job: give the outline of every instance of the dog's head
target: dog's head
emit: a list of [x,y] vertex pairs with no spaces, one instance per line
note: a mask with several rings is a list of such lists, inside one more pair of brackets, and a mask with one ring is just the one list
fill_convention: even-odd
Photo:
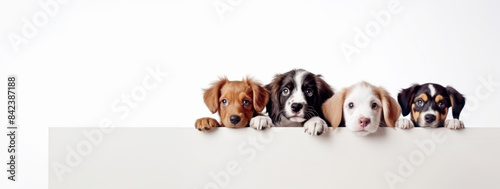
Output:
[[333,91],[329,85],[322,79],[320,75],[316,75],[301,69],[295,69],[285,73],[276,75],[271,83],[265,86],[270,92],[270,102],[267,106],[267,110],[274,123],[280,122],[282,117],[292,122],[301,123],[315,116],[323,117],[321,110],[322,103],[333,95]]
[[244,81],[230,81],[226,78],[221,78],[218,82],[213,83],[211,87],[205,90],[204,97],[205,103],[212,113],[218,112],[221,120],[221,125],[228,127],[243,127],[247,126],[251,118],[259,112],[262,112],[269,100],[269,92],[258,83],[248,78],[242,80]]
[[438,84],[430,83],[420,85],[416,84],[406,89],[403,89],[398,95],[398,101],[402,109],[403,117],[411,113],[411,119],[415,126],[426,127],[443,127],[446,119],[449,107],[452,107],[452,112],[453,118],[458,119],[461,111],[465,104],[465,98],[455,89],[449,86],[446,88]]
[[326,118],[334,128],[338,126],[343,122],[348,129],[355,132],[359,135],[364,136],[376,132],[379,126],[386,126],[393,127],[399,117],[401,110],[396,100],[392,98],[386,90],[380,87],[376,87],[366,82],[361,82],[343,90],[335,95],[324,103],[322,108]]

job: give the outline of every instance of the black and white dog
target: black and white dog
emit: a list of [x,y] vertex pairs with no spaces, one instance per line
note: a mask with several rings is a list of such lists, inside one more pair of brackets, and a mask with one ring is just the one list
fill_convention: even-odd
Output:
[[[396,122],[396,127],[399,128],[406,129],[416,127],[444,127],[452,129],[459,129],[464,128],[464,123],[459,118],[461,111],[464,107],[466,101],[462,94],[452,87],[448,86],[446,88],[438,84],[432,83],[427,83],[421,85],[417,84],[402,90],[398,95],[398,101],[402,109],[403,117],[411,113],[411,123],[409,119],[402,118]],[[446,120],[448,113],[448,109],[452,106],[452,114],[454,119]]]
[[285,73],[276,75],[271,83],[264,87],[270,92],[270,99],[266,107],[269,116],[258,116],[253,118],[250,122],[250,126],[256,129],[264,129],[271,126],[286,127],[304,127],[307,134],[314,135],[320,135],[328,130],[328,124],[325,122],[321,107],[323,103],[334,94],[332,89],[321,77],[321,75],[316,75],[305,70],[301,69],[295,69]]

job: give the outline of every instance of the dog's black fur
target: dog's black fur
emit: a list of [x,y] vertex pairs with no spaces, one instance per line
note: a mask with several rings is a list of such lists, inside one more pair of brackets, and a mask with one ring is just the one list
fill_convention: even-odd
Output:
[[[324,120],[324,118],[321,107],[324,102],[329,98],[334,95],[332,88],[323,80],[321,75],[316,75],[301,69],[295,69],[282,74],[276,74],[272,82],[264,87],[270,92],[270,100],[267,105],[266,108],[273,123],[277,123],[281,121],[281,116],[285,116],[284,111],[286,102],[291,95],[283,96],[283,91],[286,87],[291,93],[296,87],[300,87],[306,100],[306,103],[303,108],[306,121],[314,116],[318,116]],[[297,86],[294,77],[300,72],[306,72],[303,77],[301,86]]]

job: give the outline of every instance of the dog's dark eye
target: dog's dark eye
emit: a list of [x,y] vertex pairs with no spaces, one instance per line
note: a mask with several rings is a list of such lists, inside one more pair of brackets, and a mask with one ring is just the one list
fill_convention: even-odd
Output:
[[417,100],[416,103],[417,106],[423,106],[424,104],[423,100]]
[[372,109],[375,110],[378,108],[378,104],[374,103],[372,103]]
[[438,105],[439,108],[444,108],[445,106],[445,104],[443,102],[439,102]]
[[282,90],[282,94],[285,96],[288,96],[290,93],[289,89],[286,87]]
[[308,89],[307,88],[305,92],[308,97],[314,96],[313,95],[313,90],[309,88]]
[[227,105],[227,99],[223,99],[222,102],[223,105]]
[[243,105],[245,106],[249,106],[250,105],[250,101],[248,100],[243,100]]
[[348,104],[348,106],[350,109],[354,108],[354,104],[352,102]]

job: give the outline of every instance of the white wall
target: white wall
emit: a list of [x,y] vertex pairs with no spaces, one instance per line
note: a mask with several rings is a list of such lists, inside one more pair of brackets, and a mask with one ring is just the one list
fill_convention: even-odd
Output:
[[[340,128],[321,136],[312,137],[303,133],[303,128],[273,128],[263,131],[258,131],[251,128],[234,129],[222,128],[210,133],[193,132],[188,128],[116,128],[109,133],[102,134],[98,138],[99,128],[50,128],[49,187],[53,189],[116,188],[126,189],[131,188],[195,188],[199,189],[230,188],[399,188],[499,188],[500,166],[497,162],[500,157],[500,148],[490,148],[499,145],[500,128],[473,128],[456,131],[444,128],[434,129],[417,128],[410,130],[382,128],[375,134],[363,138],[344,128]],[[89,148],[81,148],[82,144],[96,142]],[[64,165],[73,171],[65,173]],[[93,133],[87,137],[81,133]]]
[[[500,69],[496,55],[500,48],[500,31],[498,3],[494,1],[453,2],[449,1],[401,1],[397,10],[385,26],[378,25],[371,12],[379,13],[393,5],[388,1],[339,2],[318,0],[308,1],[229,1],[222,0],[200,1],[79,1],[25,0],[0,3],[0,80],[6,80],[7,74],[17,74],[19,78],[19,121],[22,131],[20,143],[25,154],[21,170],[26,180],[32,180],[37,186],[46,182],[42,176],[46,174],[48,127],[98,126],[102,121],[111,121],[114,126],[193,127],[195,118],[211,115],[202,100],[202,89],[224,74],[235,81],[248,74],[267,84],[274,74],[285,72],[293,68],[303,68],[322,75],[337,90],[362,80],[386,87],[394,97],[400,89],[415,83],[434,82],[453,86],[469,98],[462,117],[467,127],[497,127],[493,114],[499,105]],[[357,35],[356,28],[363,30],[372,24],[381,28],[348,62],[340,47],[343,43],[353,45]],[[157,68],[169,74],[149,81],[153,86],[131,108],[122,103],[122,97],[141,90],[143,80],[150,77],[148,70]],[[213,4],[231,6],[220,18]],[[16,45],[10,42],[13,36],[24,37],[23,43]],[[6,89],[6,81],[1,81],[0,88]],[[0,106],[6,107],[6,100],[0,100]],[[0,150],[0,156],[5,157],[4,150]],[[5,116],[1,116],[0,121],[5,122]],[[4,92],[0,99],[6,99]],[[35,24],[33,31],[28,28]]]

